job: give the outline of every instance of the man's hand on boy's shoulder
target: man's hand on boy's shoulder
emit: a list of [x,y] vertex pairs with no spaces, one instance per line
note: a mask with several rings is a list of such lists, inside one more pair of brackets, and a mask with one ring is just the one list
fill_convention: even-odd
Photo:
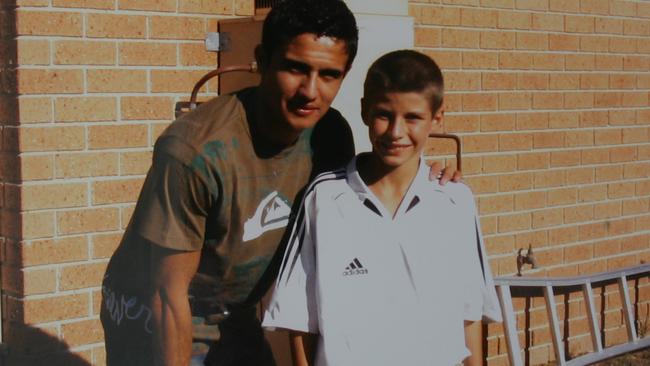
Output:
[[462,172],[456,169],[450,165],[443,167],[440,163],[436,161],[431,165],[429,175],[429,180],[433,181],[439,178],[440,180],[440,184],[443,185],[449,181],[456,182],[456,183],[462,181]]

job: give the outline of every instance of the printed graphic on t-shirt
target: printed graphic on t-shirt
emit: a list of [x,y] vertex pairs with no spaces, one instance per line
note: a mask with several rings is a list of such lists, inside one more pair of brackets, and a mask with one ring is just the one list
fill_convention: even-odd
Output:
[[257,238],[267,231],[286,227],[291,211],[290,205],[287,201],[280,197],[277,191],[273,191],[261,201],[252,217],[246,220],[244,226],[243,241],[246,242]]

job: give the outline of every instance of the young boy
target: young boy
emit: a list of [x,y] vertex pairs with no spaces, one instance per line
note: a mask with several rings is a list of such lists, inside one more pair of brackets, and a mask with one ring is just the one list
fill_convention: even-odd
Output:
[[421,157],[430,132],[441,131],[443,116],[443,79],[440,69],[429,57],[414,51],[403,50],[389,53],[378,59],[369,69],[364,86],[361,117],[368,128],[373,149],[371,153],[357,155],[345,168],[321,175],[309,186],[287,247],[273,297],[266,312],[263,326],[291,330],[293,356],[295,365],[337,366],[386,365],[455,365],[471,354],[465,362],[472,365],[481,364],[481,317],[499,321],[500,315],[488,264],[485,258],[471,191],[462,184],[441,185],[427,180],[428,168]]

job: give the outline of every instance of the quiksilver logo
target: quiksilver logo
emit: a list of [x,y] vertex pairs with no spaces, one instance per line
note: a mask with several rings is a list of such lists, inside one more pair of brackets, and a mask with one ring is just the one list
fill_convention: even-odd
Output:
[[358,259],[359,258],[354,258],[354,260],[346,267],[344,272],[343,273],[344,276],[359,275],[368,273],[368,271],[361,263]]

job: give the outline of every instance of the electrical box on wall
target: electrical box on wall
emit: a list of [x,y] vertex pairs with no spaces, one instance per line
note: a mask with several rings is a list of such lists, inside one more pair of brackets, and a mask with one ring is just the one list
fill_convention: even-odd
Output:
[[[254,50],[261,40],[261,35],[264,16],[255,15],[254,17],[222,20],[219,23],[219,37],[220,41],[219,58],[219,66],[244,65],[249,64],[255,60],[254,54]],[[255,73],[234,72],[223,74],[219,76],[219,94],[229,93],[246,87],[258,85],[259,81],[259,74]]]

